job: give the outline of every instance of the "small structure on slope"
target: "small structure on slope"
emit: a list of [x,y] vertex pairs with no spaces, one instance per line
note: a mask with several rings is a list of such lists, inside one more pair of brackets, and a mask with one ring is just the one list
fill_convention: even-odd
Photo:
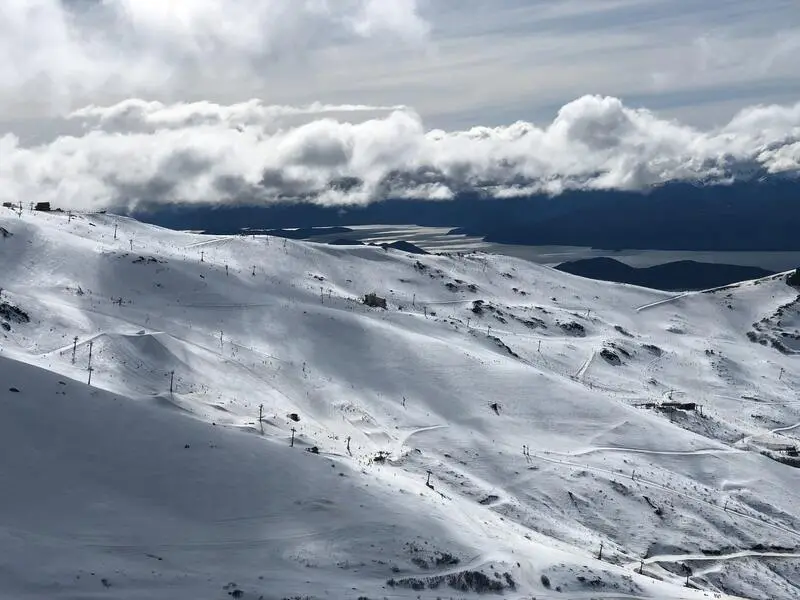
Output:
[[364,296],[363,303],[368,306],[378,308],[387,309],[387,303],[386,299],[379,296],[375,293],[369,293]]

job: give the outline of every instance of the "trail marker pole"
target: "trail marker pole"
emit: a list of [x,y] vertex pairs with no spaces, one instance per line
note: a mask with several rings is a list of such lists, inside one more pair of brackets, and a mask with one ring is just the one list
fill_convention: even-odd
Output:
[[117,232],[118,224],[115,223],[114,228],[114,235],[113,239],[116,240],[117,238]]
[[94,369],[91,367],[89,367],[88,370],[88,385],[91,386],[92,373]]
[[294,445],[294,441],[296,429],[293,427],[292,426],[291,433],[290,447],[293,447]]
[[173,369],[170,373],[170,389],[169,387],[170,394],[172,394],[174,390],[174,376],[175,372]]
[[90,341],[89,344],[89,350],[88,365],[90,369],[91,367],[92,355],[93,345],[93,341]]
[[346,450],[350,456],[351,455],[352,455],[351,451],[350,446],[351,437],[349,435],[346,439]]
[[199,262],[204,262],[204,251],[201,251],[201,261]]
[[602,560],[602,557],[604,545],[602,541],[601,540],[600,548],[598,556],[599,561],[600,560]]
[[779,381],[781,380],[783,375],[786,369],[782,368],[781,367],[779,377]]
[[72,364],[75,364],[76,360],[76,350],[77,346],[78,336],[75,336],[73,342]]

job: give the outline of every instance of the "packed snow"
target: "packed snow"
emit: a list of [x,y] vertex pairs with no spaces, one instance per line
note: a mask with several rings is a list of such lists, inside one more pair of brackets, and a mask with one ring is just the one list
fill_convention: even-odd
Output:
[[0,482],[0,595],[11,598],[205,599],[364,598],[720,598],[792,599],[800,595],[800,397],[800,303],[785,274],[704,292],[677,294],[587,280],[517,259],[480,253],[418,256],[374,247],[334,246],[259,236],[210,236],[170,231],[109,214],[44,213],[2,208],[0,212]]

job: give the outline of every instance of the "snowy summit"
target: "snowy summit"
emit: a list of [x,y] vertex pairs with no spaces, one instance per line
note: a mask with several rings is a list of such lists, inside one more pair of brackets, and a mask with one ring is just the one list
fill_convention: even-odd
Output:
[[386,598],[640,599],[797,598],[800,575],[800,473],[798,469],[800,302],[785,273],[706,292],[678,294],[588,280],[512,258],[482,254],[420,256],[372,247],[333,246],[268,237],[215,237],[164,230],[110,214],[37,212],[0,208],[0,482],[0,597],[17,599]]

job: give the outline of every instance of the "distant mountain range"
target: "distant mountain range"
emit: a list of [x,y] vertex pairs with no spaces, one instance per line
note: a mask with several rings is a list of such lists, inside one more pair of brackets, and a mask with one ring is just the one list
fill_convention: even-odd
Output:
[[201,230],[217,234],[236,233],[249,228],[269,229],[293,227],[299,228],[378,224],[409,224],[454,228],[453,232],[480,236],[491,242],[533,245],[562,245],[587,246],[604,249],[634,249],[744,251],[777,251],[800,250],[800,184],[796,180],[776,177],[763,178],[726,185],[668,184],[651,189],[648,193],[609,191],[574,191],[551,197],[541,195],[513,198],[486,198],[474,193],[465,193],[450,201],[433,201],[413,199],[390,199],[360,207],[325,206],[299,203],[280,203],[256,206],[211,206],[201,205],[141,206],[130,214],[137,219],[175,229]]
[[567,262],[556,267],[558,270],[591,279],[632,284],[654,289],[669,290],[698,290],[722,286],[737,282],[765,277],[774,274],[774,272],[755,267],[710,263],[704,263],[688,260],[672,262],[645,268],[635,268],[611,258],[600,257]]

